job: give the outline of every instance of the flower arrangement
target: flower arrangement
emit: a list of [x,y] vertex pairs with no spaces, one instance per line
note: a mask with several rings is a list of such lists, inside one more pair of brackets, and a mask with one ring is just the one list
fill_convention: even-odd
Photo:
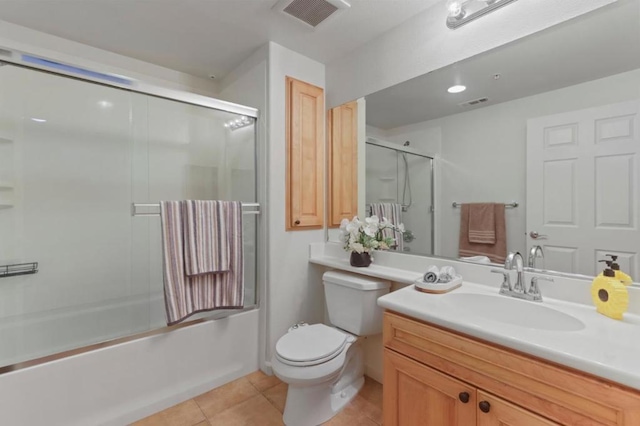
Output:
[[369,253],[376,250],[387,250],[395,246],[396,242],[395,233],[403,234],[405,231],[404,224],[394,225],[385,218],[380,219],[374,215],[362,221],[356,216],[350,221],[347,219],[343,219],[340,226],[341,234],[341,240],[343,241],[345,251],[354,252],[359,254],[364,253]]

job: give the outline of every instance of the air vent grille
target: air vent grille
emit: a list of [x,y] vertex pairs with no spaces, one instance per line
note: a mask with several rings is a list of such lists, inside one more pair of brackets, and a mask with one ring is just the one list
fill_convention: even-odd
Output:
[[489,101],[489,98],[487,97],[482,97],[484,98],[480,98],[464,102],[459,104],[461,106],[474,106],[480,104],[485,103]]
[[338,10],[338,7],[324,0],[294,0],[282,10],[284,12],[300,20],[313,27],[317,26]]

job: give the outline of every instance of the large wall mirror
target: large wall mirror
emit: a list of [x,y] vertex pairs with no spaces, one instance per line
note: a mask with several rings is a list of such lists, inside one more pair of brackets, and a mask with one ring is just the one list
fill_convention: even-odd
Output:
[[[607,254],[618,254],[621,267],[639,281],[640,255],[640,12],[637,0],[622,0],[604,8],[466,60],[366,96],[366,142],[360,145],[360,196],[359,214],[366,216],[381,205],[395,205],[408,231],[395,249],[400,252],[453,258],[472,257],[487,231],[491,246],[503,242],[507,251],[519,251],[535,268],[592,276],[602,268],[597,262]],[[481,235],[470,248],[461,246],[461,232],[466,233],[473,227]],[[495,211],[488,209],[476,203],[498,203]],[[503,216],[506,230],[504,237],[498,230]],[[331,231],[328,238],[335,241],[338,233]],[[486,256],[498,264],[499,256]],[[496,225],[486,230],[486,220]]]

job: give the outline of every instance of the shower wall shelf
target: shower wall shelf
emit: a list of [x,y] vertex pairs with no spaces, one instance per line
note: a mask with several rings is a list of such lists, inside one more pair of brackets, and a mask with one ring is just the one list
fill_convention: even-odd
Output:
[[14,205],[12,204],[4,204],[0,203],[0,210],[7,209],[14,207]]
[[4,278],[14,276],[25,275],[30,274],[34,274],[38,272],[38,262],[32,262],[28,263],[14,264],[4,265],[0,265],[0,278]]

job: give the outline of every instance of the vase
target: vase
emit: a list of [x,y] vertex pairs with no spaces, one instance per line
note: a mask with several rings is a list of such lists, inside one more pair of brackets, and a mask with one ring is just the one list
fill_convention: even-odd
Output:
[[368,267],[371,263],[371,258],[370,253],[366,252],[360,253],[355,252],[351,252],[350,258],[350,262],[351,266],[356,267]]

